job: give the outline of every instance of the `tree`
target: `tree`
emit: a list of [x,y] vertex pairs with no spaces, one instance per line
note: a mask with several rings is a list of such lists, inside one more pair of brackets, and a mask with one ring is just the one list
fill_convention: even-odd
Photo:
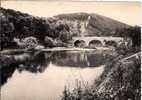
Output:
[[133,26],[135,27],[131,27],[122,29],[117,29],[116,32],[117,36],[128,37],[132,39],[132,46],[135,50],[137,47],[139,51],[140,50],[141,38],[141,27],[137,26]]

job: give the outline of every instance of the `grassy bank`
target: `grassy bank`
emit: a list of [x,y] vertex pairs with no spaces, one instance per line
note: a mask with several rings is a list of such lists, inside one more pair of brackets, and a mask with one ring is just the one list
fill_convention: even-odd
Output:
[[[116,59],[112,62],[108,64],[107,65],[103,73],[95,82],[92,86],[85,86],[80,84],[80,81],[73,90],[71,90],[66,87],[63,93],[62,100],[140,100],[140,78],[141,80],[140,75],[140,55],[138,56],[131,56],[130,58],[126,59],[123,58],[123,60],[121,57]],[[122,60],[119,60],[120,59]]]

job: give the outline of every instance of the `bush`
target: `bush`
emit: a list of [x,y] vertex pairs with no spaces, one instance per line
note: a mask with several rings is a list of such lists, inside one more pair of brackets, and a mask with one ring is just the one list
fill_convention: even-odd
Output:
[[140,100],[141,94],[141,78],[140,63],[140,59],[134,58],[130,59],[132,60],[127,60],[127,62],[118,62],[118,60],[116,60],[110,64],[106,66],[104,72],[98,79],[93,86],[89,86],[86,88],[87,87],[80,85],[82,84],[77,84],[76,88],[74,88],[72,92],[71,90],[65,88],[65,90],[62,97],[62,100]]

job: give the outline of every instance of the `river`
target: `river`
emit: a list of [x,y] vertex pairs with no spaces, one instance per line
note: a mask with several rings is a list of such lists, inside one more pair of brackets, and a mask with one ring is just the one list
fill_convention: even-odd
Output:
[[[94,84],[94,80],[98,78],[102,73],[104,69],[106,63],[113,59],[113,54],[112,56],[110,52],[102,52],[82,51],[84,52],[78,51],[60,51],[56,52],[43,52],[29,53],[14,55],[14,59],[15,58],[17,62],[13,65],[12,65],[10,69],[4,70],[6,73],[5,77],[1,80],[5,82],[4,83],[1,88],[1,100],[59,100],[61,96],[63,93],[65,86],[71,89],[77,85],[77,82],[80,82],[82,86],[83,85],[87,86],[93,84]],[[29,56],[24,56],[26,55],[31,55]]]

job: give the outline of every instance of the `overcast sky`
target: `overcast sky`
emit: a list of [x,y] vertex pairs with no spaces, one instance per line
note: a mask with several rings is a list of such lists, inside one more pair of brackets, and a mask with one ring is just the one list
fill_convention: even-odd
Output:
[[59,1],[61,2],[53,1],[40,1],[34,0],[36,1],[3,1],[2,3],[2,7],[7,8],[9,8],[17,10],[23,12],[28,13],[32,15],[39,16],[48,17],[53,16],[58,14],[67,13],[84,12],[91,13],[95,13],[109,17],[120,21],[126,23],[130,25],[141,25],[141,18],[140,20],[141,14],[140,15],[141,10],[140,3],[138,2],[67,2]]

